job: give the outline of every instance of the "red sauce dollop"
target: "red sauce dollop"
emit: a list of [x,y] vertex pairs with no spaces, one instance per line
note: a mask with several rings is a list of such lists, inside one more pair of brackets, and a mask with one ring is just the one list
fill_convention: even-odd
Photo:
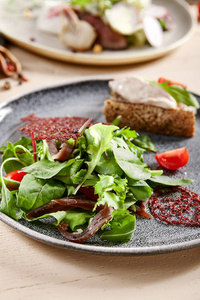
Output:
[[66,117],[44,118],[40,118],[36,116],[33,114],[21,119],[24,122],[28,122],[30,123],[26,125],[18,130],[23,131],[28,135],[31,136],[35,139],[38,140],[42,140],[46,139],[48,141],[52,140],[57,140],[63,142],[71,138],[76,139],[82,134],[78,132],[81,127],[87,120],[86,118],[78,117]]
[[170,224],[192,226],[196,226],[196,227],[200,226],[200,199],[199,195],[183,187],[163,187],[158,186],[155,190],[149,201],[149,207],[151,212],[154,217],[166,223]]

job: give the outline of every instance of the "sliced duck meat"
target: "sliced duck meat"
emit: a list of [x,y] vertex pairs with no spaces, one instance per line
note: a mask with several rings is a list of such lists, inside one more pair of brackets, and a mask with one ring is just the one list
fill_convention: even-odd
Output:
[[112,30],[112,29],[109,25],[105,24],[101,18],[97,16],[91,14],[87,12],[78,12],[79,18],[86,21],[92,25],[96,31],[98,35],[97,42],[98,43],[105,49],[114,50],[119,50],[124,49],[128,47],[128,44],[126,38],[122,35]]

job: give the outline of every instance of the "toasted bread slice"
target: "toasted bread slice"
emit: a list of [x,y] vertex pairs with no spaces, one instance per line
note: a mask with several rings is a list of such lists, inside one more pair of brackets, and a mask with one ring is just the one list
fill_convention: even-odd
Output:
[[157,134],[191,137],[194,135],[195,125],[195,112],[193,111],[181,109],[181,106],[176,109],[168,109],[156,106],[151,105],[139,104],[135,104],[126,102],[107,99],[104,104],[104,108],[103,112],[105,116],[107,122],[111,122],[121,115],[119,126],[122,127],[126,126],[137,131],[149,132]]

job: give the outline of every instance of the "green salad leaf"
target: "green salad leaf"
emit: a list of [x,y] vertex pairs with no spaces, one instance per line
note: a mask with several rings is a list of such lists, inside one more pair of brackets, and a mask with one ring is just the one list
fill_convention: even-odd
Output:
[[81,182],[77,187],[75,191],[75,193],[77,192],[80,187],[94,170],[100,159],[102,154],[108,149],[111,147],[110,144],[111,138],[112,140],[112,135],[113,131],[117,129],[117,127],[113,125],[109,125],[98,124],[91,126],[86,132],[86,137],[88,144],[87,148],[88,160],[84,162],[88,165],[88,169],[86,174]]
[[56,180],[52,179],[40,179],[30,174],[26,174],[28,175],[25,175],[19,187],[19,190],[17,200],[17,207],[25,211],[28,211],[43,205],[49,202],[53,199],[57,199],[62,197],[65,191],[65,185],[60,182]]
[[135,229],[135,216],[130,214],[128,211],[119,210],[113,212],[113,218],[111,222],[109,222],[110,228],[107,230],[104,229],[103,233],[101,235],[101,239],[106,240],[107,240],[114,243],[121,242],[125,242],[129,241],[132,236]]

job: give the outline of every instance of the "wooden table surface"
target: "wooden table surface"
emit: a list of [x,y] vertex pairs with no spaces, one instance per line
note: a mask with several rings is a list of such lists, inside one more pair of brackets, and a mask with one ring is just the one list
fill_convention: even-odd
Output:
[[[97,255],[56,248],[41,243],[23,235],[2,222],[0,223],[0,299],[12,299],[16,300],[27,299],[116,299],[167,300],[172,299],[179,300],[200,300],[200,248],[196,248],[169,254],[146,256],[124,257]],[[23,65],[23,73],[30,81],[21,85],[12,79],[8,79],[12,86],[10,90],[4,91],[2,87],[7,79],[2,76],[0,78],[0,102],[20,94],[45,85],[79,77],[102,75],[112,76],[127,75],[140,75],[150,79],[156,79],[161,76],[185,83],[191,91],[200,94],[200,27],[199,25],[188,42],[169,55],[156,60],[140,64],[117,67],[97,67],[74,65],[50,60],[25,51],[13,45],[9,46],[10,50],[20,59]]]

